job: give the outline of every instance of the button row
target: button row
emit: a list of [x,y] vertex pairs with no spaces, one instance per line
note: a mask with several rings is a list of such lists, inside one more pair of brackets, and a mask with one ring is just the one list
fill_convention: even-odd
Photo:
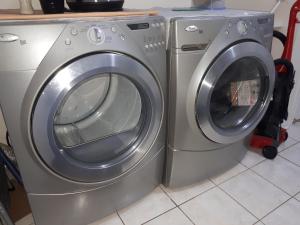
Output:
[[159,42],[151,44],[146,44],[145,47],[147,49],[152,49],[161,47],[165,45],[165,42],[163,41],[161,42]]
[[155,22],[157,23],[152,23],[151,26],[154,27],[158,27],[156,28],[163,27],[166,25],[162,22]]

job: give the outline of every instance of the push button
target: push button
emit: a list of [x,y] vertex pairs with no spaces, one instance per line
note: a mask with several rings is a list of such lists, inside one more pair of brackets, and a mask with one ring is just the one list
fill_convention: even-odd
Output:
[[65,44],[67,45],[71,45],[71,41],[68,37],[66,40],[65,38]]
[[76,36],[78,35],[78,30],[76,28],[72,28],[71,31],[71,35]]

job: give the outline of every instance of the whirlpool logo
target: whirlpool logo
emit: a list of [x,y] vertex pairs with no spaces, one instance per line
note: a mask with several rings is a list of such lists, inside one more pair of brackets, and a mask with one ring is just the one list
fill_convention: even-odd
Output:
[[190,32],[197,32],[201,34],[202,32],[203,34],[203,30],[202,30],[198,27],[195,25],[191,25],[187,27],[186,26],[185,31]]

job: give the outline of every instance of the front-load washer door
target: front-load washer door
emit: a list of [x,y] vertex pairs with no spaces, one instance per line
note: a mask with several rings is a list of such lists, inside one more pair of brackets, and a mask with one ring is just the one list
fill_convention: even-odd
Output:
[[153,75],[145,66],[130,57],[115,53],[100,53],[80,58],[60,68],[44,86],[37,99],[32,116],[32,135],[37,154],[51,170],[63,177],[80,182],[100,182],[110,180],[121,176],[140,162],[150,149],[160,129],[163,112],[163,99],[161,90]]
[[196,118],[199,127],[206,136],[213,141],[219,143],[226,144],[235,142],[250,134],[262,118],[266,110],[271,99],[274,85],[275,71],[273,61],[269,52],[260,44],[253,42],[244,42],[232,46],[225,50],[216,58],[208,69],[199,87],[196,102]]

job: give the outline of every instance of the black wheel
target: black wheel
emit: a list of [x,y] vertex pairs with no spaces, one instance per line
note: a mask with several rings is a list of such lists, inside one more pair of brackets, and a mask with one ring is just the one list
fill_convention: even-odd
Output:
[[288,138],[288,132],[284,132],[283,137],[283,139],[285,142]]
[[262,153],[265,158],[269,159],[273,159],[277,156],[278,152],[277,148],[273,146],[267,146],[263,148]]

